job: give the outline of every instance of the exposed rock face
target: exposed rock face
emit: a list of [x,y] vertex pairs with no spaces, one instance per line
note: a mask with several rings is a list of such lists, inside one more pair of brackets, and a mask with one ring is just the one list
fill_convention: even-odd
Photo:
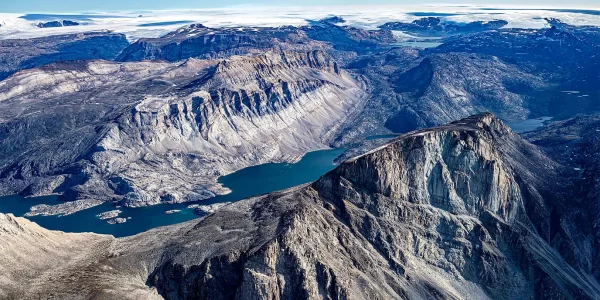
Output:
[[[102,280],[80,280],[83,273],[73,271],[70,278],[79,283],[85,282],[84,297],[106,298],[121,294],[127,287],[129,295],[139,295],[149,290],[139,282],[144,280],[166,299],[286,299],[298,297],[308,299],[334,298],[371,299],[593,299],[600,297],[596,265],[590,263],[590,253],[597,253],[597,248],[589,247],[590,227],[574,221],[567,231],[555,226],[566,220],[578,206],[566,194],[570,177],[560,178],[564,169],[532,145],[523,140],[490,114],[484,114],[436,128],[406,134],[386,145],[344,163],[312,184],[230,204],[200,220],[157,229],[135,236],[114,241],[110,247],[95,249],[101,253],[107,248],[110,254],[103,256],[96,254],[97,260],[84,270],[96,278],[112,278],[108,288]],[[61,282],[60,277],[54,285],[35,285],[37,292],[52,290],[59,295],[68,291],[70,281]]]
[[225,206],[231,203],[227,202],[224,202],[226,203],[217,203],[209,205],[192,205],[188,206],[188,208],[192,208],[194,209],[194,213],[202,216],[208,214],[213,213]]
[[330,45],[333,49],[343,51],[349,51],[359,53],[367,53],[373,51],[377,51],[389,48],[389,44],[397,41],[396,37],[388,30],[367,30],[349,26],[339,26],[327,21],[321,21],[311,26],[305,26],[301,28],[310,38],[319,41],[325,42]]
[[552,28],[535,30],[515,29],[510,29],[486,32],[472,35],[463,35],[450,38],[443,45],[431,51],[438,52],[461,52],[493,55],[506,62],[517,65],[521,68],[545,74],[549,79],[560,79],[560,83],[565,90],[590,88],[598,82],[598,74],[590,70],[598,65],[599,61],[596,54],[600,46],[600,32],[594,28],[570,26],[560,29],[553,26]]
[[[351,59],[342,60],[342,66],[363,76],[370,97],[362,111],[349,121],[339,135],[335,144],[345,146],[372,135],[394,132],[402,133],[459,119],[478,112],[491,111],[503,119],[512,121],[541,116],[567,118],[579,113],[588,113],[600,110],[599,92],[600,76],[597,70],[600,66],[600,58],[597,54],[600,43],[600,30],[590,26],[572,26],[565,24],[559,28],[531,29],[502,29],[466,34],[460,34],[442,39],[442,46],[421,50],[407,47],[361,54]],[[567,94],[562,91],[576,91],[578,94]]]
[[23,71],[0,83],[0,112],[1,155],[0,170],[3,194],[18,192],[29,195],[61,193],[68,199],[117,199],[127,206],[137,206],[169,202],[179,202],[205,199],[224,192],[216,182],[217,177],[247,166],[266,162],[292,160],[308,151],[325,148],[337,127],[363,99],[361,87],[324,52],[269,52],[262,55],[230,58],[224,61],[206,61],[192,60],[173,64],[160,62],[114,63],[100,61],[57,64],[35,70]]
[[373,56],[356,66],[346,66],[364,75],[370,98],[360,113],[346,123],[337,138],[336,145],[343,145],[354,139],[377,134],[381,134],[384,130],[401,133],[446,123],[485,111],[490,111],[507,120],[522,120],[531,115],[547,112],[547,108],[543,104],[548,98],[537,97],[546,91],[555,89],[554,85],[535,73],[531,74],[514,65],[492,56],[474,54],[456,53],[430,54],[424,57],[416,49],[404,48]]
[[[390,48],[394,38],[389,30],[367,30],[317,21],[312,26],[269,28],[235,28],[213,29],[195,23],[157,39],[141,40],[123,52],[119,60],[161,59],[178,62],[169,63],[156,61],[113,63],[96,61],[59,63],[20,72],[0,84],[0,194],[19,192],[24,195],[64,194],[66,200],[85,199],[119,200],[130,206],[204,199],[224,192],[213,178],[247,166],[263,162],[291,160],[305,151],[328,147],[352,147],[367,136],[392,132],[400,133],[442,124],[484,111],[490,111],[507,120],[518,120],[530,117],[564,115],[599,109],[600,56],[596,55],[600,39],[600,31],[587,27],[564,26],[540,30],[503,29],[447,38],[443,45],[434,49]],[[273,48],[283,49],[325,49],[336,61],[320,51],[276,51],[261,55],[255,54]],[[65,41],[59,36],[35,41],[51,49]],[[561,91],[582,90],[581,96],[567,98]],[[230,57],[224,61],[188,58],[195,57]],[[30,42],[11,41],[16,49]],[[79,35],[84,41],[101,33]],[[247,53],[247,58],[231,57],[235,53]],[[79,39],[67,50],[79,49]],[[424,19],[422,26],[436,21]]]
[[112,218],[107,220],[107,223],[113,225],[117,224],[121,224],[127,222],[127,219],[125,218],[118,217],[116,218]]
[[113,59],[117,57],[122,50],[126,48],[129,44],[126,39],[125,35],[108,32],[89,32],[80,34],[58,35],[31,39],[7,40],[0,40],[0,80],[4,79],[18,70],[28,69],[60,61],[75,60],[98,59]]

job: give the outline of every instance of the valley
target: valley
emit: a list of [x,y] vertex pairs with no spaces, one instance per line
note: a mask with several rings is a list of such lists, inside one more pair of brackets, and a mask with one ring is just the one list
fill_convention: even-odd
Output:
[[[144,207],[124,207],[105,202],[100,202],[94,206],[80,211],[77,208],[60,213],[52,209],[47,210],[53,215],[27,216],[32,206],[43,204],[54,206],[64,202],[58,200],[58,196],[46,196],[26,198],[16,195],[0,197],[0,212],[13,214],[19,216],[25,215],[32,221],[48,229],[69,232],[91,232],[105,234],[110,234],[116,237],[130,236],[156,227],[175,224],[198,218],[207,213],[197,211],[194,206],[207,206],[217,203],[227,203],[311,182],[335,167],[334,161],[345,149],[333,149],[310,152],[294,163],[272,163],[249,167],[233,173],[220,177],[219,181],[230,193],[200,201],[175,204],[161,204]],[[98,219],[97,215],[112,210],[117,210],[121,212],[118,217],[125,218],[127,222],[120,224],[110,224],[105,220]],[[169,210],[178,212],[168,214]]]
[[571,21],[577,12],[547,12],[549,17],[531,19],[544,26],[519,28],[501,12],[480,15],[413,12],[410,19],[380,18],[377,24],[355,22],[359,14],[306,19],[301,24],[270,26],[215,26],[186,20],[141,22],[142,31],[164,26],[175,29],[134,39],[131,31],[85,30],[101,17],[90,15],[85,22],[74,15],[55,20],[54,15],[24,16],[36,29],[60,34],[0,40],[0,299],[588,299],[600,299],[600,176],[600,27],[564,22],[552,16],[561,13]]
[[[26,219],[0,213],[0,233],[6,243],[0,246],[3,253],[1,290],[8,297],[28,298],[50,293],[59,297],[144,298],[219,298],[279,295],[286,297],[299,293],[305,298],[318,298],[322,290],[328,295],[344,294],[352,298],[365,298],[369,295],[384,298],[467,298],[475,295],[479,299],[545,298],[560,295],[592,300],[600,295],[594,261],[599,257],[597,250],[581,252],[588,244],[599,242],[592,226],[598,219],[594,212],[580,209],[592,197],[569,202],[579,183],[579,177],[513,132],[491,114],[481,114],[439,127],[408,133],[361,156],[348,160],[313,183],[233,203],[197,220],[155,229],[131,237],[118,239],[105,235],[64,233],[44,229]],[[14,249],[34,253],[45,253],[36,257],[37,274],[27,274],[36,284],[21,286],[11,285],[21,264],[30,264],[31,256],[20,256]],[[57,257],[65,249],[82,255]],[[94,246],[92,251],[81,248],[81,241]],[[277,285],[277,275],[285,278],[285,286]],[[64,267],[49,271],[60,260]],[[85,284],[86,288],[75,290],[73,284]],[[544,133],[548,140],[555,128]],[[577,222],[576,218],[593,222]]]

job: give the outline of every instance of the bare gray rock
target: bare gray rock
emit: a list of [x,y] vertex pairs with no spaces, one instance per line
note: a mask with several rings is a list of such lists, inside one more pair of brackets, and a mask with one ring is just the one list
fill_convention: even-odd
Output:
[[39,215],[46,216],[52,216],[56,215],[61,216],[69,215],[77,212],[83,210],[103,204],[104,202],[100,200],[86,199],[82,199],[80,200],[65,202],[54,205],[41,204],[31,207],[29,212],[26,213],[25,216],[35,216]]
[[207,205],[194,205],[192,208],[194,209],[194,213],[200,215],[204,215],[208,214],[213,213],[218,210],[227,205],[231,203],[227,202],[223,202],[225,203],[218,203]]
[[[349,160],[314,183],[230,204],[201,219],[157,229],[95,247],[71,259],[68,270],[45,269],[50,255],[41,256],[39,262],[50,277],[30,275],[37,284],[7,284],[8,291],[19,298],[30,298],[51,293],[63,298],[89,298],[101,299],[147,297],[158,294],[166,299],[311,299],[334,298],[373,299],[597,299],[600,295],[596,266],[589,263],[599,250],[588,243],[592,228],[584,222],[558,227],[552,224],[563,224],[576,209],[582,218],[588,216],[569,195],[571,178],[563,176],[564,168],[488,113],[439,127],[409,133],[361,156]],[[39,249],[41,240],[26,244],[26,238],[45,236],[47,230],[28,224],[29,231],[22,230],[27,220],[2,215],[0,234],[11,233],[7,246]],[[2,276],[11,276],[20,261],[13,259],[15,252],[1,251],[0,260],[8,262]],[[62,234],[75,239],[79,234]]]
[[125,218],[118,217],[116,218],[109,219],[108,218],[107,223],[112,225],[117,224],[121,224],[127,222],[127,219]]
[[99,219],[104,220],[115,218],[118,217],[119,214],[123,212],[122,211],[117,209],[118,210],[113,210],[101,213],[95,216]]
[[220,176],[248,166],[269,162],[292,161],[308,151],[326,148],[338,126],[363,99],[363,91],[356,81],[323,52],[268,52],[260,55],[230,58],[226,60],[189,60],[179,63],[151,62],[123,63],[96,61],[54,64],[43,68],[24,71],[0,82],[0,130],[5,137],[0,142],[0,194],[19,193],[29,195],[58,193],[68,200],[87,199],[116,200],[129,207],[202,200],[227,192],[216,180]]

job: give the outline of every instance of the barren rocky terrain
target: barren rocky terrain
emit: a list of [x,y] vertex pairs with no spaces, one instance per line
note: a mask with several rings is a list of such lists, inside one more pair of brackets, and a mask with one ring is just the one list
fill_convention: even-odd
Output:
[[[47,295],[60,299],[163,297],[167,299],[287,299],[291,298],[410,299],[594,299],[600,296],[597,271],[593,262],[599,252],[589,244],[596,238],[591,223],[576,222],[575,218],[593,218],[565,188],[574,183],[563,166],[517,135],[491,114],[483,114],[435,128],[408,133],[371,152],[347,161],[314,183],[230,204],[199,220],[156,229],[131,237],[119,239],[93,234],[71,234],[47,231],[24,219],[2,214],[3,280],[5,296],[25,298]],[[28,276],[30,284],[11,284],[18,276]],[[20,274],[28,266],[35,266],[37,273]],[[35,259],[22,253],[40,253]]]
[[[592,26],[574,26],[549,17],[545,29],[509,28],[504,20],[470,22],[460,25],[435,17],[382,24],[379,31],[347,26],[343,18],[332,16],[300,26],[211,28],[200,24],[188,25],[158,37],[127,41],[124,35],[106,31],[0,41],[0,195],[58,195],[61,203],[33,205],[24,217],[0,213],[0,298],[13,299],[600,299],[600,172],[600,55],[600,29]],[[329,148],[347,149],[336,168],[314,182],[231,203],[187,204],[202,217],[123,238],[91,233],[69,233],[47,230],[26,219],[37,215],[55,219],[101,204],[115,207],[91,216],[116,225],[129,222],[125,211],[134,207],[206,200],[229,192],[217,179],[247,167],[272,162],[295,162],[307,152]],[[504,123],[543,117],[547,125],[518,135]],[[418,43],[434,33],[439,47],[406,47],[399,43],[408,37]],[[180,209],[160,209],[161,216],[181,213]]]

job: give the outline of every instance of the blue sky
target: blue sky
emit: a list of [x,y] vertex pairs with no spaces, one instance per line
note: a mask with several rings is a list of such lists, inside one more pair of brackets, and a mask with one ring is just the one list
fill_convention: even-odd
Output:
[[571,1],[561,0],[500,0],[458,1],[442,0],[424,1],[402,0],[300,0],[293,1],[289,0],[258,0],[254,1],[238,0],[144,0],[28,0],[0,0],[0,13],[51,12],[82,12],[103,11],[136,10],[178,9],[193,8],[209,8],[244,5],[277,6],[285,5],[289,6],[342,5],[349,4],[353,5],[376,4],[455,4],[498,5],[537,5],[545,7],[549,6],[570,7],[594,7],[600,9],[600,0],[575,0]]

